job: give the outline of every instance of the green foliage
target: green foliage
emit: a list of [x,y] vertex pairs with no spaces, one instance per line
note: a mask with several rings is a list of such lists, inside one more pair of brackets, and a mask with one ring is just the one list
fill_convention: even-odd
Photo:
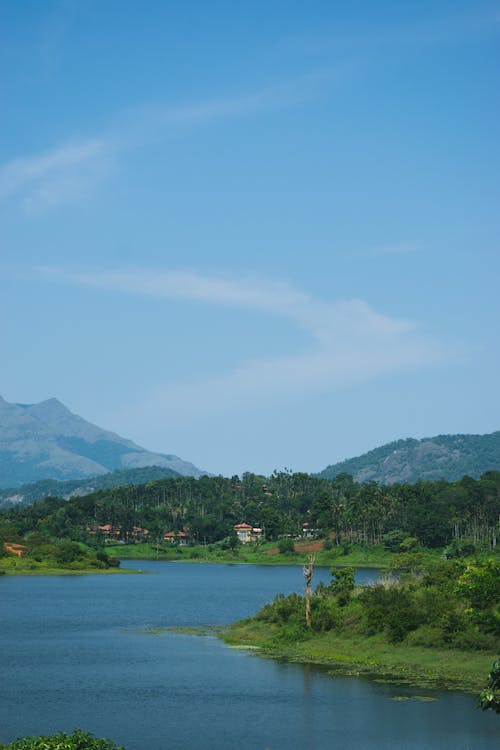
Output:
[[317,632],[325,632],[333,629],[340,625],[343,621],[343,616],[338,602],[334,597],[328,596],[313,596],[311,602],[311,621],[312,629]]
[[339,568],[333,567],[331,570],[332,580],[326,588],[327,592],[333,594],[337,599],[338,605],[342,607],[347,605],[349,601],[352,592],[355,586],[355,569],[352,567]]
[[451,543],[445,548],[443,554],[446,559],[454,559],[468,557],[476,553],[476,547],[470,539],[453,539]]
[[290,537],[286,537],[279,540],[277,545],[279,550],[280,554],[287,554],[291,555],[294,554],[295,550],[293,539],[289,538]]
[[70,736],[61,732],[54,735],[47,736],[29,737],[18,739],[9,744],[0,744],[0,750],[124,750],[124,747],[119,747],[114,743],[108,740],[97,738],[90,733],[75,729]]
[[46,479],[12,488],[4,489],[0,487],[0,507],[8,508],[11,504],[10,498],[14,495],[23,495],[21,505],[25,506],[49,496],[60,498],[66,498],[74,493],[81,496],[100,490],[133,485],[140,485],[167,478],[179,477],[179,473],[169,468],[153,466],[131,469],[116,470],[102,475],[84,479],[64,480]]
[[500,469],[500,431],[485,435],[443,435],[431,438],[398,440],[379,447],[359,457],[354,458],[329,466],[318,475],[323,478],[332,479],[346,472],[358,481],[374,480],[382,484],[391,484],[402,481],[437,480],[455,481],[465,475],[478,478],[486,472]]
[[399,530],[394,530],[387,533],[382,538],[385,549],[392,552],[396,552],[400,551],[401,545],[406,537],[405,532]]
[[495,661],[492,666],[488,679],[486,688],[480,693],[479,700],[479,707],[485,710],[492,710],[500,714],[500,661]]
[[279,624],[284,624],[294,618],[301,621],[305,620],[305,603],[304,598],[295,593],[286,596],[283,594],[278,594],[271,604],[267,604],[257,613],[256,618],[262,621]]
[[[422,545],[436,549],[447,545],[451,555],[466,554],[472,537],[476,552],[491,549],[499,535],[500,497],[500,472],[489,472],[479,480],[465,478],[458,482],[422,482],[382,487],[373,482],[358,484],[345,474],[329,480],[300,473],[276,472],[268,478],[248,473],[241,478],[203,477],[197,480],[190,477],[167,478],[137,486],[132,485],[100,490],[87,495],[66,500],[51,496],[26,507],[0,512],[0,533],[6,540],[27,543],[30,536],[36,536],[28,545],[33,555],[45,554],[37,548],[63,540],[81,543],[98,550],[105,538],[97,527],[109,524],[124,543],[141,541],[134,534],[134,527],[149,530],[149,538],[160,544],[164,532],[188,529],[196,544],[210,545],[226,539],[230,549],[236,549],[233,527],[243,519],[254,526],[264,528],[267,541],[280,538],[279,547],[283,554],[291,554],[292,538],[296,538],[306,518],[311,528],[319,528],[326,539],[325,551],[330,553],[329,562],[337,555],[348,554],[352,547],[381,545],[398,554],[420,554]],[[64,564],[80,564],[76,552],[72,563],[65,559]]]
[[367,588],[362,595],[362,601],[364,605],[364,614],[367,634],[372,634],[385,631],[390,642],[401,642],[409,632],[419,627],[424,622],[423,613],[419,609],[411,591],[405,586],[395,584],[387,587],[382,585]]
[[500,636],[500,562],[493,560],[489,560],[485,562],[467,565],[458,582],[457,591],[469,603],[469,607],[466,611],[470,618],[481,630]]
[[[320,583],[311,598],[311,616],[312,632],[323,633],[332,631],[362,638],[378,635],[384,642],[409,646],[495,653],[500,646],[499,634],[483,626],[483,613],[498,606],[500,598],[495,577],[496,566],[492,561],[467,567],[461,562],[448,562],[442,560],[428,571],[417,575],[408,574],[373,586],[354,587],[354,569],[332,569],[333,580],[327,585]],[[259,611],[254,620],[274,626],[273,638],[285,643],[308,638],[311,632],[304,627],[305,615],[305,598],[294,593],[287,596],[281,594]]]
[[53,557],[58,564],[65,566],[75,562],[85,556],[84,552],[76,542],[64,541],[55,546]]

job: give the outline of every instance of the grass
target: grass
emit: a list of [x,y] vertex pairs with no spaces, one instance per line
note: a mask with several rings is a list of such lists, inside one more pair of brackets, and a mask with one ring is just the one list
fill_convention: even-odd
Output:
[[[359,568],[369,568],[390,569],[394,567],[397,556],[380,546],[371,546],[353,545],[347,555],[342,554],[342,548],[323,549],[321,542],[304,542],[296,542],[296,551],[292,554],[280,554],[275,542],[270,542],[254,545],[239,546],[235,551],[219,549],[216,545],[185,547],[177,547],[163,544],[158,546],[148,543],[105,546],[108,555],[124,559],[146,559],[176,562],[198,562],[228,564],[289,565],[303,565],[312,551],[315,556],[316,565],[325,567],[338,566],[353,566]],[[441,550],[425,550],[422,554],[422,558],[426,563],[440,558]],[[312,546],[321,547],[311,551]]]
[[118,568],[109,568],[103,569],[94,567],[82,568],[56,567],[53,563],[43,562],[38,562],[32,559],[24,558],[20,558],[9,554],[8,556],[0,558],[0,574],[15,575],[86,575],[90,574],[95,575],[122,574],[136,573],[136,571]]
[[492,662],[496,657],[495,653],[438,648],[413,647],[402,644],[387,644],[381,635],[371,636],[351,636],[333,631],[312,635],[308,638],[284,645],[279,642],[279,626],[253,620],[246,620],[232,625],[220,631],[217,635],[232,647],[250,647],[262,656],[297,662],[323,665],[331,674],[361,676],[385,682],[437,689],[453,689],[475,693],[482,689]]

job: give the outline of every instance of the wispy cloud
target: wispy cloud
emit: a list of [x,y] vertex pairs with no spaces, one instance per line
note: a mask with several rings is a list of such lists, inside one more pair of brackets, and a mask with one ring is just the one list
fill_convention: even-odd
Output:
[[0,201],[15,196],[20,197],[27,209],[34,209],[67,201],[74,197],[75,192],[80,192],[87,184],[91,184],[102,171],[107,159],[107,147],[102,139],[93,138],[64,144],[52,150],[30,157],[17,158],[0,166]]
[[42,153],[16,158],[0,166],[0,202],[13,197],[19,199],[27,211],[37,211],[73,200],[108,174],[114,159],[125,152],[145,143],[153,142],[175,128],[201,126],[210,122],[259,114],[296,106],[310,98],[317,96],[334,74],[332,70],[322,70],[241,95],[170,106],[138,107],[114,117],[114,121],[104,133],[95,137],[66,142]]
[[284,316],[309,333],[310,341],[305,350],[269,358],[254,359],[236,364],[232,370],[215,377],[184,383],[166,383],[156,388],[137,410],[137,418],[180,420],[203,413],[239,408],[249,404],[294,398],[308,392],[326,392],[385,374],[428,366],[440,361],[444,355],[437,343],[420,333],[416,324],[411,321],[384,315],[374,310],[364,300],[319,301],[287,282],[202,275],[191,271],[152,271],[70,272],[59,269],[44,269],[43,273],[49,278],[62,282],[94,287],[110,291],[159,297],[168,300],[186,300],[268,312],[274,315]]

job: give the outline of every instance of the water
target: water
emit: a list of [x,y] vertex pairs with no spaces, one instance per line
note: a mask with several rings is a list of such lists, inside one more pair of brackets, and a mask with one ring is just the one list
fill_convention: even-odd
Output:
[[[252,613],[280,591],[302,590],[301,568],[141,562],[123,563],[127,567],[141,567],[152,575],[108,576],[0,577],[0,741],[7,742],[21,735],[47,733],[79,727],[122,744],[129,750],[295,750],[498,750],[498,717],[478,711],[473,697],[455,693],[441,693],[386,685],[355,678],[331,677],[319,668],[261,659],[247,652],[230,649],[214,638],[163,633],[155,636],[144,631],[148,628],[224,624]],[[437,702],[393,701],[395,696],[416,694],[439,697]],[[359,571],[357,580],[373,580],[375,571]],[[314,582],[328,579],[328,571],[316,570]]]

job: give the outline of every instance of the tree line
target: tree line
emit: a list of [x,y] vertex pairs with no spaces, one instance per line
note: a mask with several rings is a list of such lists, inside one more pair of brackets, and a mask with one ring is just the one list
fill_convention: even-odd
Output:
[[152,540],[169,531],[188,530],[197,543],[213,543],[229,537],[234,525],[243,521],[264,529],[266,540],[300,536],[304,522],[332,544],[380,544],[411,545],[412,541],[429,548],[453,544],[458,551],[465,544],[485,548],[495,548],[498,539],[500,511],[500,472],[488,471],[478,480],[467,477],[455,482],[437,481],[421,481],[411,484],[380,485],[374,482],[358,483],[345,473],[331,480],[285,470],[266,477],[250,473],[232,477],[170,478],[135,486],[117,487],[66,500],[50,497],[26,507],[0,511],[0,537],[12,539],[14,534],[21,538],[36,531],[51,537],[89,542],[99,525],[112,524],[126,538],[133,535],[135,527],[147,528]]

